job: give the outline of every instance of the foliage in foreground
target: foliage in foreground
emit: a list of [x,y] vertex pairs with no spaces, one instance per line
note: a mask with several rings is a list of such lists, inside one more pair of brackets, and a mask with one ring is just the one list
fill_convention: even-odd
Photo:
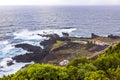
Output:
[[80,59],[75,59],[68,64],[68,65],[64,67],[56,66],[48,64],[33,64],[29,66],[25,69],[24,70],[20,70],[15,74],[9,76],[5,76],[2,78],[0,80],[120,80],[120,43],[119,43],[113,47],[109,47],[106,51],[106,54],[101,56],[97,59],[93,61],[85,59],[86,58]]

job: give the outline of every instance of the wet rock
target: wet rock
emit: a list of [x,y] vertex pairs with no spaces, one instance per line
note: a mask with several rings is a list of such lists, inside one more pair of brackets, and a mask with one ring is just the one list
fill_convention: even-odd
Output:
[[35,46],[25,43],[21,44],[18,44],[14,46],[17,48],[21,48],[28,51],[33,52],[41,52],[42,50],[42,48],[38,46]]
[[13,61],[14,60],[10,60],[8,61],[7,62],[7,66],[10,66],[14,64]]
[[59,38],[59,35],[57,34],[38,34],[39,36],[52,38],[57,39]]
[[29,62],[33,61],[36,62],[40,62],[41,60],[40,54],[36,53],[25,53],[27,54],[19,55],[18,55],[12,58],[14,60],[17,62]]
[[0,68],[5,68],[2,66],[0,66]]
[[62,32],[63,37],[69,37],[69,33],[65,32]]
[[36,52],[23,54],[22,55],[18,55],[14,57],[11,58],[17,62],[29,62],[33,61],[37,63],[39,63],[43,62],[44,57],[48,54],[49,54],[49,51],[45,49],[44,49],[40,52]]

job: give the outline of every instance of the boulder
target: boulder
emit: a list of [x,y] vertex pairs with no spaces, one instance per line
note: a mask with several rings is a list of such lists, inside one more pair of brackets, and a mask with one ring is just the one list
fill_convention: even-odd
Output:
[[7,66],[10,66],[14,64],[13,61],[14,60],[11,60],[7,62]]
[[68,64],[69,62],[69,60],[64,60],[59,63],[60,66],[64,66]]
[[63,37],[69,37],[69,33],[65,32],[62,32]]

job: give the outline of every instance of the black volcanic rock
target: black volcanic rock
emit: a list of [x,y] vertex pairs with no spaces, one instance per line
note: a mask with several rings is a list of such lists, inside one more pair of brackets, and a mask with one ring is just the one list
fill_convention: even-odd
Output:
[[44,37],[55,38],[55,39],[59,38],[59,35],[57,34],[37,34],[40,36]]
[[42,55],[41,57],[39,53],[25,53],[27,54],[19,55],[11,58],[17,62],[29,62],[33,61],[36,62],[40,62],[41,60]]
[[33,61],[38,63],[42,62],[44,58],[49,52],[48,51],[44,51],[39,53],[37,52],[31,53],[27,53],[22,55],[18,55],[14,57],[11,58],[17,62],[29,62]]
[[37,46],[34,46],[29,44],[23,43],[25,44],[19,44],[15,45],[15,48],[21,48],[25,50],[29,51],[32,53],[21,54],[23,55],[18,55],[14,57],[11,58],[17,62],[31,62],[32,61],[37,62],[41,62],[41,61],[47,53],[47,50],[45,53],[45,49],[44,51],[41,47]]
[[25,43],[21,44],[18,44],[14,46],[17,48],[21,48],[28,51],[35,52],[41,52],[42,50],[42,48],[38,46],[35,46]]
[[60,37],[58,36],[60,35],[54,34],[51,34],[47,35],[42,35],[45,37],[49,37],[49,39],[47,40],[41,41],[40,44],[41,45],[46,49],[46,48],[50,48],[52,44],[53,46],[54,42],[55,44],[57,39],[58,41]]
[[9,61],[8,63],[7,61],[7,66],[10,66],[14,64],[13,61]]

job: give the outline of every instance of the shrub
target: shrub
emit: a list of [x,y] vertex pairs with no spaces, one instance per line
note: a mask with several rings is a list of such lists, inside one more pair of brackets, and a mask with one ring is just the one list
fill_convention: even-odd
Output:
[[87,72],[85,75],[85,76],[84,80],[109,80],[111,79],[107,78],[105,72],[101,70],[97,71],[91,72]]
[[20,70],[15,74],[13,76],[9,77],[9,79],[14,80],[65,80],[69,77],[68,76],[66,72],[66,68],[62,67],[55,66],[48,64],[33,64],[29,66],[24,70]]
[[89,60],[85,58],[81,58],[81,59],[76,58],[70,62],[67,66],[67,67],[71,66],[75,66],[76,68],[81,62],[83,64],[91,62]]
[[119,58],[115,55],[109,55],[107,56],[103,56],[98,58],[94,63],[95,66],[100,70],[104,70],[105,71],[109,69],[110,68],[117,68],[120,64],[120,58]]

